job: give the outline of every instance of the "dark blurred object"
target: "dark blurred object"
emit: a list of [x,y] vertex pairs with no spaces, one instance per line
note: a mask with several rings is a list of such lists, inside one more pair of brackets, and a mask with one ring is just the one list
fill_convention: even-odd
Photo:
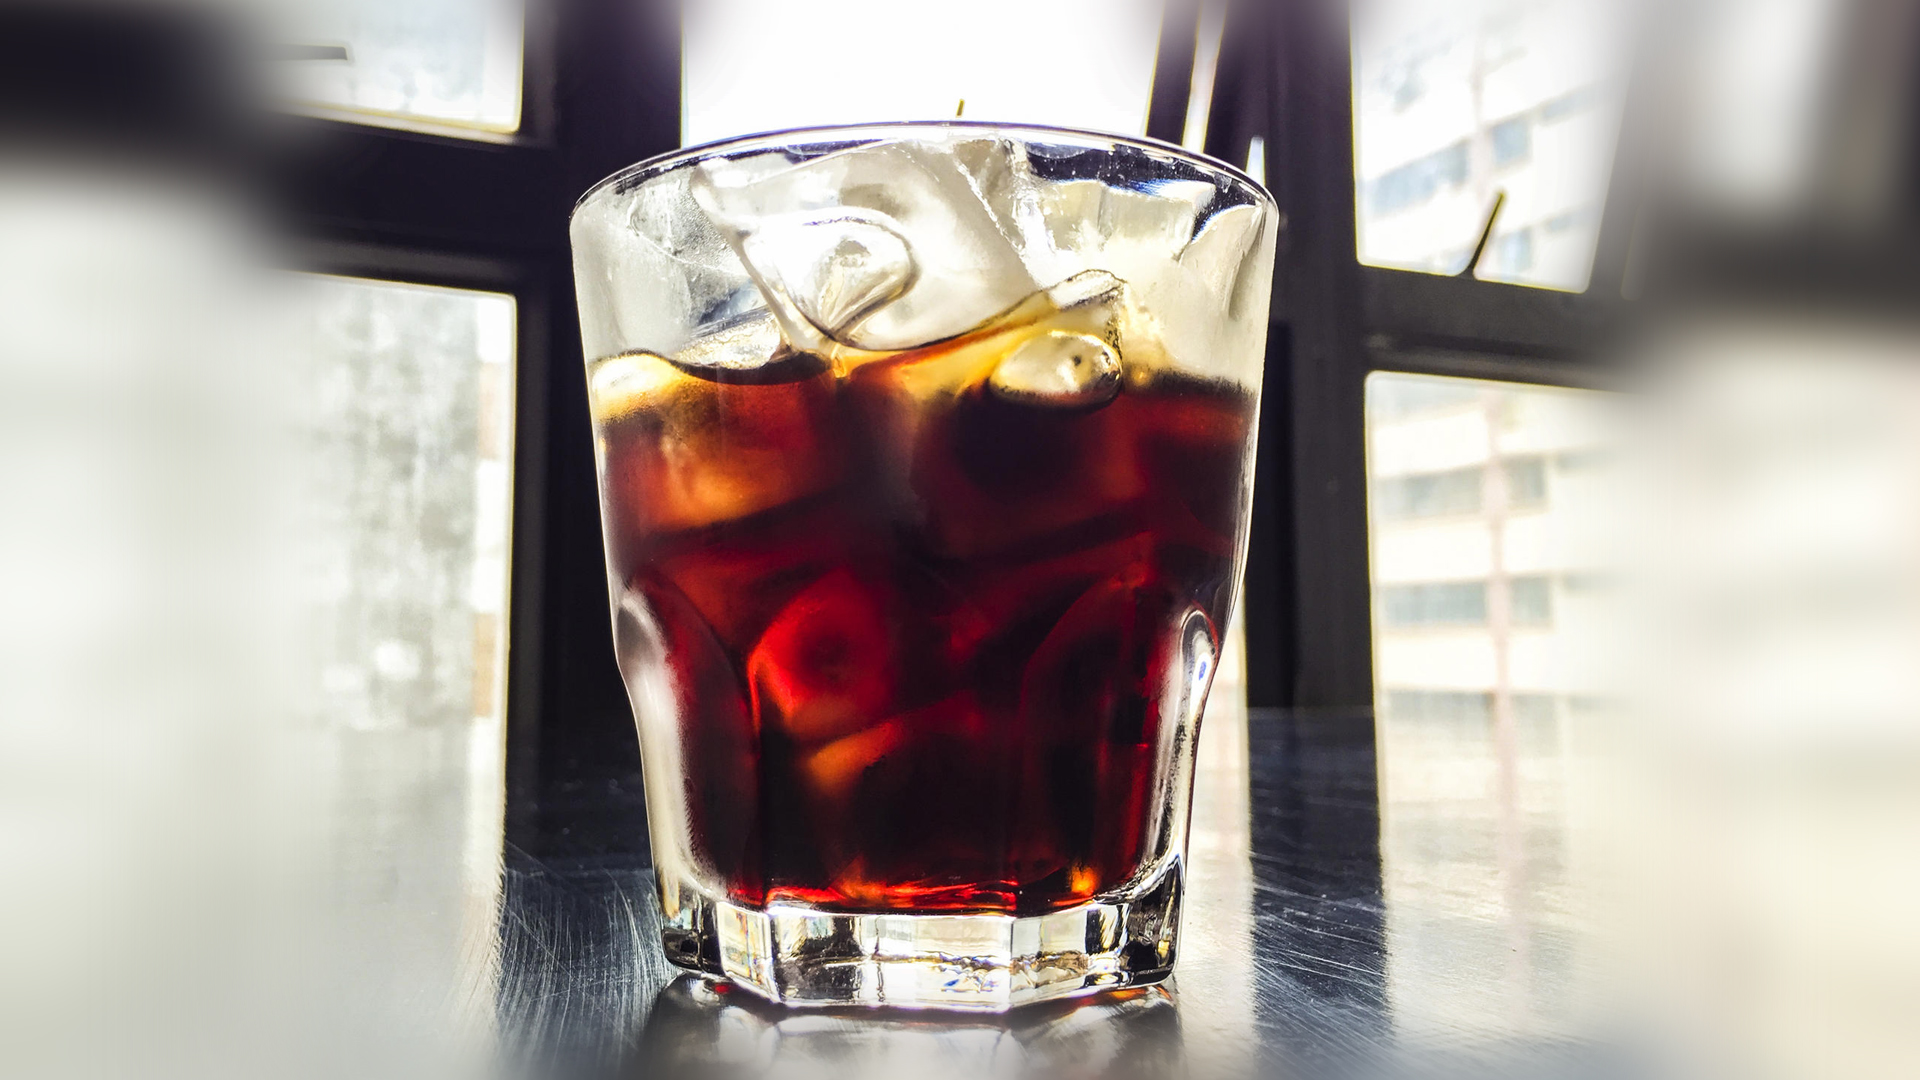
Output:
[[1920,7],[1909,0],[1819,0],[1721,5],[1692,0],[1655,13],[1644,35],[1635,106],[1628,118],[1630,165],[1619,181],[1637,185],[1640,199],[1630,291],[1647,301],[1652,316],[1694,306],[1807,304],[1851,310],[1904,308],[1920,286],[1920,83],[1913,64],[1920,49]]
[[100,147],[177,158],[232,160],[249,146],[251,92],[234,26],[213,12],[183,5],[28,0],[0,5],[0,142],[42,147]]

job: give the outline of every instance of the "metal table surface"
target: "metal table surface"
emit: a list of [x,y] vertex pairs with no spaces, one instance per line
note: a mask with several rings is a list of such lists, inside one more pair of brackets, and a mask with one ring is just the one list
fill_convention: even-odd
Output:
[[[785,1012],[670,969],[657,953],[649,870],[628,860],[509,858],[497,976],[496,1046],[516,1075],[603,1077],[1127,1076],[1615,1075],[1625,1066],[1576,999],[1583,979],[1581,928],[1552,898],[1565,839],[1552,821],[1487,818],[1472,800],[1413,808],[1382,834],[1373,728],[1368,717],[1245,712],[1227,707],[1210,716],[1203,736],[1181,955],[1171,987],[1033,1008],[1002,1019]],[[1383,872],[1383,834],[1397,867],[1392,888]]]

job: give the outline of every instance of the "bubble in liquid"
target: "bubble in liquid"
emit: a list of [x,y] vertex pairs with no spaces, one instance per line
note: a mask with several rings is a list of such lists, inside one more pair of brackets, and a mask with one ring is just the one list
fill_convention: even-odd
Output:
[[1023,405],[1059,409],[1079,409],[1101,406],[1114,399],[1120,390],[1122,371],[1120,356],[1110,343],[1100,337],[1069,331],[1051,331],[1025,341],[995,368],[987,383],[992,392],[1004,400]]
[[827,216],[809,215],[770,223],[743,241],[743,259],[762,273],[765,282],[815,328],[828,337],[845,344],[845,336],[882,307],[903,295],[914,283],[918,273],[908,242],[877,213],[839,211]]

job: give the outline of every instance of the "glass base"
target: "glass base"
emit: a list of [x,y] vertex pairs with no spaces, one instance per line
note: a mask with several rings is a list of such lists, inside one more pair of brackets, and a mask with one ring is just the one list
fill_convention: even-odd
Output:
[[667,957],[678,965],[723,978],[780,1004],[801,1007],[860,1006],[990,1012],[1112,989],[1157,984],[1172,974],[1183,874],[1176,858],[1151,880],[1116,898],[1105,898],[1074,908],[1032,916],[986,914],[832,913],[787,904],[751,909],[703,897],[689,899],[662,930]]

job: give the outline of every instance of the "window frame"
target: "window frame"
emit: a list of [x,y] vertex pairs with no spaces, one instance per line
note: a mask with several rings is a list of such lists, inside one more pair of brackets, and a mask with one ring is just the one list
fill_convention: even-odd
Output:
[[[542,859],[646,859],[645,809],[630,710],[611,649],[597,491],[567,230],[577,195],[622,167],[680,147],[682,44],[675,0],[561,0],[529,5],[521,132],[503,136],[418,124],[367,123],[315,110],[290,110],[265,165],[265,188],[282,213],[288,268],[420,284],[511,292],[519,306],[512,590],[507,698],[508,848]],[[1175,0],[1167,11],[1149,106],[1150,135],[1179,143],[1188,110],[1202,4],[1219,0]]]
[[[492,140],[293,114],[270,162],[268,188],[287,212],[294,267],[392,280],[508,290],[521,305],[509,697],[509,844],[538,854],[606,854],[629,850],[646,829],[630,717],[605,628],[605,586],[566,225],[576,195],[621,167],[679,146],[682,46],[673,1],[569,0],[529,8],[522,133]],[[1619,318],[1629,212],[1622,141],[1589,289],[1582,294],[1363,266],[1357,261],[1351,49],[1345,6],[1334,0],[1283,5],[1229,4],[1209,111],[1205,152],[1244,163],[1255,136],[1265,141],[1269,183],[1286,220],[1276,271],[1249,564],[1244,594],[1251,706],[1325,710],[1370,738],[1374,702],[1364,414],[1365,378],[1377,370],[1580,387],[1615,385],[1604,347]],[[1167,10],[1149,109],[1149,135],[1178,144],[1184,135],[1202,6],[1215,0],[1176,0]]]
[[379,242],[295,237],[288,253],[288,264],[297,271],[388,283],[482,291],[513,296],[515,305],[513,477],[510,510],[509,587],[505,686],[509,831],[538,804],[536,718],[540,715],[545,531],[541,526],[547,505],[547,458],[552,419],[548,408],[550,344],[553,336],[550,283],[536,261],[495,258]]
[[1366,266],[1358,262],[1351,35],[1347,5],[1336,0],[1281,5],[1239,4],[1232,9],[1208,130],[1207,152],[1228,161],[1244,161],[1252,137],[1265,139],[1270,185],[1285,220],[1275,279],[1245,602],[1250,706],[1325,711],[1370,741],[1373,710],[1373,601],[1369,561],[1364,383],[1374,371],[1444,375],[1563,387],[1604,388],[1620,384],[1607,349],[1620,324],[1632,216],[1628,131],[1617,146],[1589,288],[1579,293],[1456,277]]
[[513,295],[517,304],[515,447],[506,711],[508,849],[546,858],[580,855],[646,859],[646,829],[631,715],[611,649],[598,503],[567,231],[575,197],[606,174],[679,146],[680,54],[677,17],[669,0],[564,0],[554,4],[529,3],[523,66],[522,129],[508,136],[421,125],[367,123],[303,108],[281,113],[260,169],[261,187],[280,224],[286,269],[423,285],[487,290]]

